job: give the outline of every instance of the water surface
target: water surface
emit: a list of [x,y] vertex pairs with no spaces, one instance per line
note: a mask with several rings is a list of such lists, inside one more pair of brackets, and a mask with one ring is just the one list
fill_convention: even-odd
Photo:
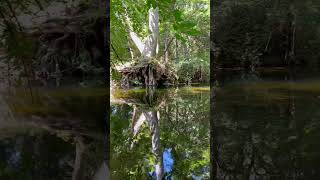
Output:
[[216,179],[270,179],[274,180],[291,179],[318,179],[320,168],[319,164],[320,158],[320,79],[313,75],[308,75],[298,74],[295,76],[286,73],[278,74],[272,73],[274,76],[244,75],[222,80],[220,84],[216,89],[216,103],[214,121],[214,126],[215,134],[212,154],[218,167],[215,173]]
[[106,107],[107,94],[105,89],[93,86],[89,87],[82,87],[78,85],[55,87],[46,88],[44,87],[32,87],[32,91],[28,88],[11,88],[10,91],[1,91],[0,97],[0,179],[49,180],[71,180],[92,179],[96,178],[99,171],[104,165],[104,134],[103,123]]
[[113,90],[112,95],[110,129],[111,152],[110,171],[112,180],[123,179],[209,179],[210,154],[209,135],[209,110],[210,106],[209,101],[209,97],[210,91],[208,87],[186,87],[182,88],[152,89]]

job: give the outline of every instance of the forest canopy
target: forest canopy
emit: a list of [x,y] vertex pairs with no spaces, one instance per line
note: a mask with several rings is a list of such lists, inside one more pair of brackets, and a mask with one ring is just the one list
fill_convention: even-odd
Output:
[[314,0],[305,1],[295,0],[269,0],[265,1],[255,0],[221,0],[219,1],[213,1],[215,9],[213,15],[213,49],[215,56],[215,67],[229,68],[240,67],[254,71],[258,67],[284,67],[291,66],[306,67],[312,69],[319,67],[319,63],[320,31],[319,32],[320,23],[319,19],[320,13],[320,1]]

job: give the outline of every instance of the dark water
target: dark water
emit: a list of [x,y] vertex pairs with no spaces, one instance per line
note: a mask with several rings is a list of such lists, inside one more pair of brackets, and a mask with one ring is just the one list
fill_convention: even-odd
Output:
[[[306,75],[283,72],[276,73],[271,71],[272,76],[265,74],[237,74],[221,76],[214,89],[216,94],[213,124],[209,122],[210,96],[209,87],[185,87],[165,89],[155,89],[113,90],[112,94],[110,126],[111,155],[110,166],[111,179],[154,179],[158,176],[168,179],[209,179],[210,155],[214,157],[212,164],[216,165],[212,179],[285,180],[297,179],[301,180],[318,179],[320,170],[320,110],[320,75]],[[53,180],[68,179],[97,179],[105,167],[104,135],[103,122],[108,95],[105,88],[72,86],[63,86],[59,88],[34,88],[31,96],[29,89],[16,89],[10,92],[2,92],[0,98],[0,179]],[[210,132],[214,132],[212,148],[210,152]]]
[[21,88],[12,90],[9,92],[4,92],[0,94],[0,179],[13,180],[65,180],[97,179],[98,174],[105,168],[104,159],[104,136],[103,121],[105,113],[107,101],[107,95],[105,88],[70,86],[63,86],[59,88],[54,88],[32,87],[32,95],[27,87],[26,89]]
[[273,76],[244,75],[222,80],[219,87],[216,90],[216,107],[214,119],[214,129],[215,133],[212,156],[214,156],[216,167],[214,175],[216,179],[270,179],[275,180],[290,179],[319,179],[320,165],[320,94],[320,78],[316,78],[317,76],[298,74],[295,76],[289,73],[278,74],[276,77],[272,72]]
[[112,180],[133,179],[159,179],[163,178],[170,179],[209,179],[210,154],[209,135],[209,110],[210,106],[209,97],[210,93],[208,87],[196,87],[192,88],[177,88],[150,90],[139,89],[133,90],[113,90],[113,94],[111,108],[111,120],[110,124],[111,128],[111,152],[110,171]]
[[[210,106],[208,89],[187,88],[160,90],[149,92],[142,90],[115,91],[112,105],[111,122],[111,179],[155,179],[159,174],[168,179],[209,179],[210,154],[214,168],[211,179],[228,180],[264,180],[319,179],[320,145],[320,78],[316,74],[277,70],[269,70],[255,74],[235,73],[220,76],[214,89],[216,95],[213,116],[213,122],[210,127],[209,118],[209,110]],[[148,120],[139,121],[141,114],[150,115]],[[214,135],[210,150],[209,135],[210,131]],[[163,171],[156,171],[160,166]]]

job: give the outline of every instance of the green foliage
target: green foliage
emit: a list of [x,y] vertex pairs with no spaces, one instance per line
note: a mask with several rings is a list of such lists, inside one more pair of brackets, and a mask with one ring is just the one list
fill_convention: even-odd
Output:
[[309,52],[319,48],[319,45],[311,43],[313,39],[318,40],[320,37],[317,29],[319,28],[320,22],[317,20],[319,16],[319,1],[292,1],[288,0],[280,1],[274,0],[268,1],[246,0],[234,1],[228,0],[224,0],[219,2],[214,2],[214,6],[217,7],[215,13],[213,13],[214,19],[214,39],[215,45],[221,49],[222,56],[216,61],[225,67],[243,67],[253,69],[262,65],[280,66],[291,63],[301,65],[311,64],[316,65],[319,54]]
[[175,64],[174,64],[178,78],[178,81],[186,83],[194,81],[197,82],[197,81],[204,82],[209,82],[209,70],[210,72],[209,66],[209,62],[205,60],[200,58],[195,57],[187,60],[182,60]]
[[[127,12],[133,27],[133,31],[139,35],[143,39],[149,35],[148,28],[148,12],[151,7],[159,7],[159,27],[160,31],[159,48],[159,52],[157,56],[158,61],[166,57],[171,67],[170,71],[172,70],[180,73],[182,81],[185,73],[187,64],[196,64],[197,60],[201,64],[206,65],[209,61],[209,16],[209,1],[207,0],[200,1],[186,0],[168,0],[160,1],[152,0],[144,1],[140,0],[136,1],[130,0],[126,1],[116,0],[111,1],[111,42],[112,46],[111,56],[112,68],[125,62],[136,61],[141,55],[129,37],[129,28],[125,18],[125,13]],[[190,78],[194,78],[196,74],[189,74]],[[200,69],[195,67],[193,73]],[[130,49],[134,56],[133,58],[131,55]],[[203,64],[202,60],[207,62]],[[209,72],[206,68],[205,72]],[[167,50],[167,56],[165,55]]]
[[28,60],[30,61],[34,56],[36,52],[36,41],[26,34],[26,33],[18,31],[16,26],[14,24],[10,24],[10,26],[5,29],[3,33],[2,37],[4,41],[4,46],[7,50],[7,54],[9,58],[13,58],[21,60],[22,59]]

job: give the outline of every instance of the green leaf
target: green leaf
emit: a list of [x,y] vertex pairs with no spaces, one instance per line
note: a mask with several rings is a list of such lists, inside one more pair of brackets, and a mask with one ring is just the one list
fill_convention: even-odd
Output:
[[152,7],[154,7],[154,9],[157,5],[156,1],[154,0],[147,0],[147,7],[148,9]]
[[187,31],[184,33],[191,36],[196,36],[201,34],[201,32],[196,29],[192,29]]
[[179,29],[192,28],[196,26],[196,23],[189,21],[186,21],[179,23],[178,26]]
[[176,32],[175,36],[177,39],[184,43],[188,41],[184,38],[184,37],[177,33]]
[[173,14],[175,18],[175,21],[178,22],[182,21],[182,11],[178,10],[174,10]]

